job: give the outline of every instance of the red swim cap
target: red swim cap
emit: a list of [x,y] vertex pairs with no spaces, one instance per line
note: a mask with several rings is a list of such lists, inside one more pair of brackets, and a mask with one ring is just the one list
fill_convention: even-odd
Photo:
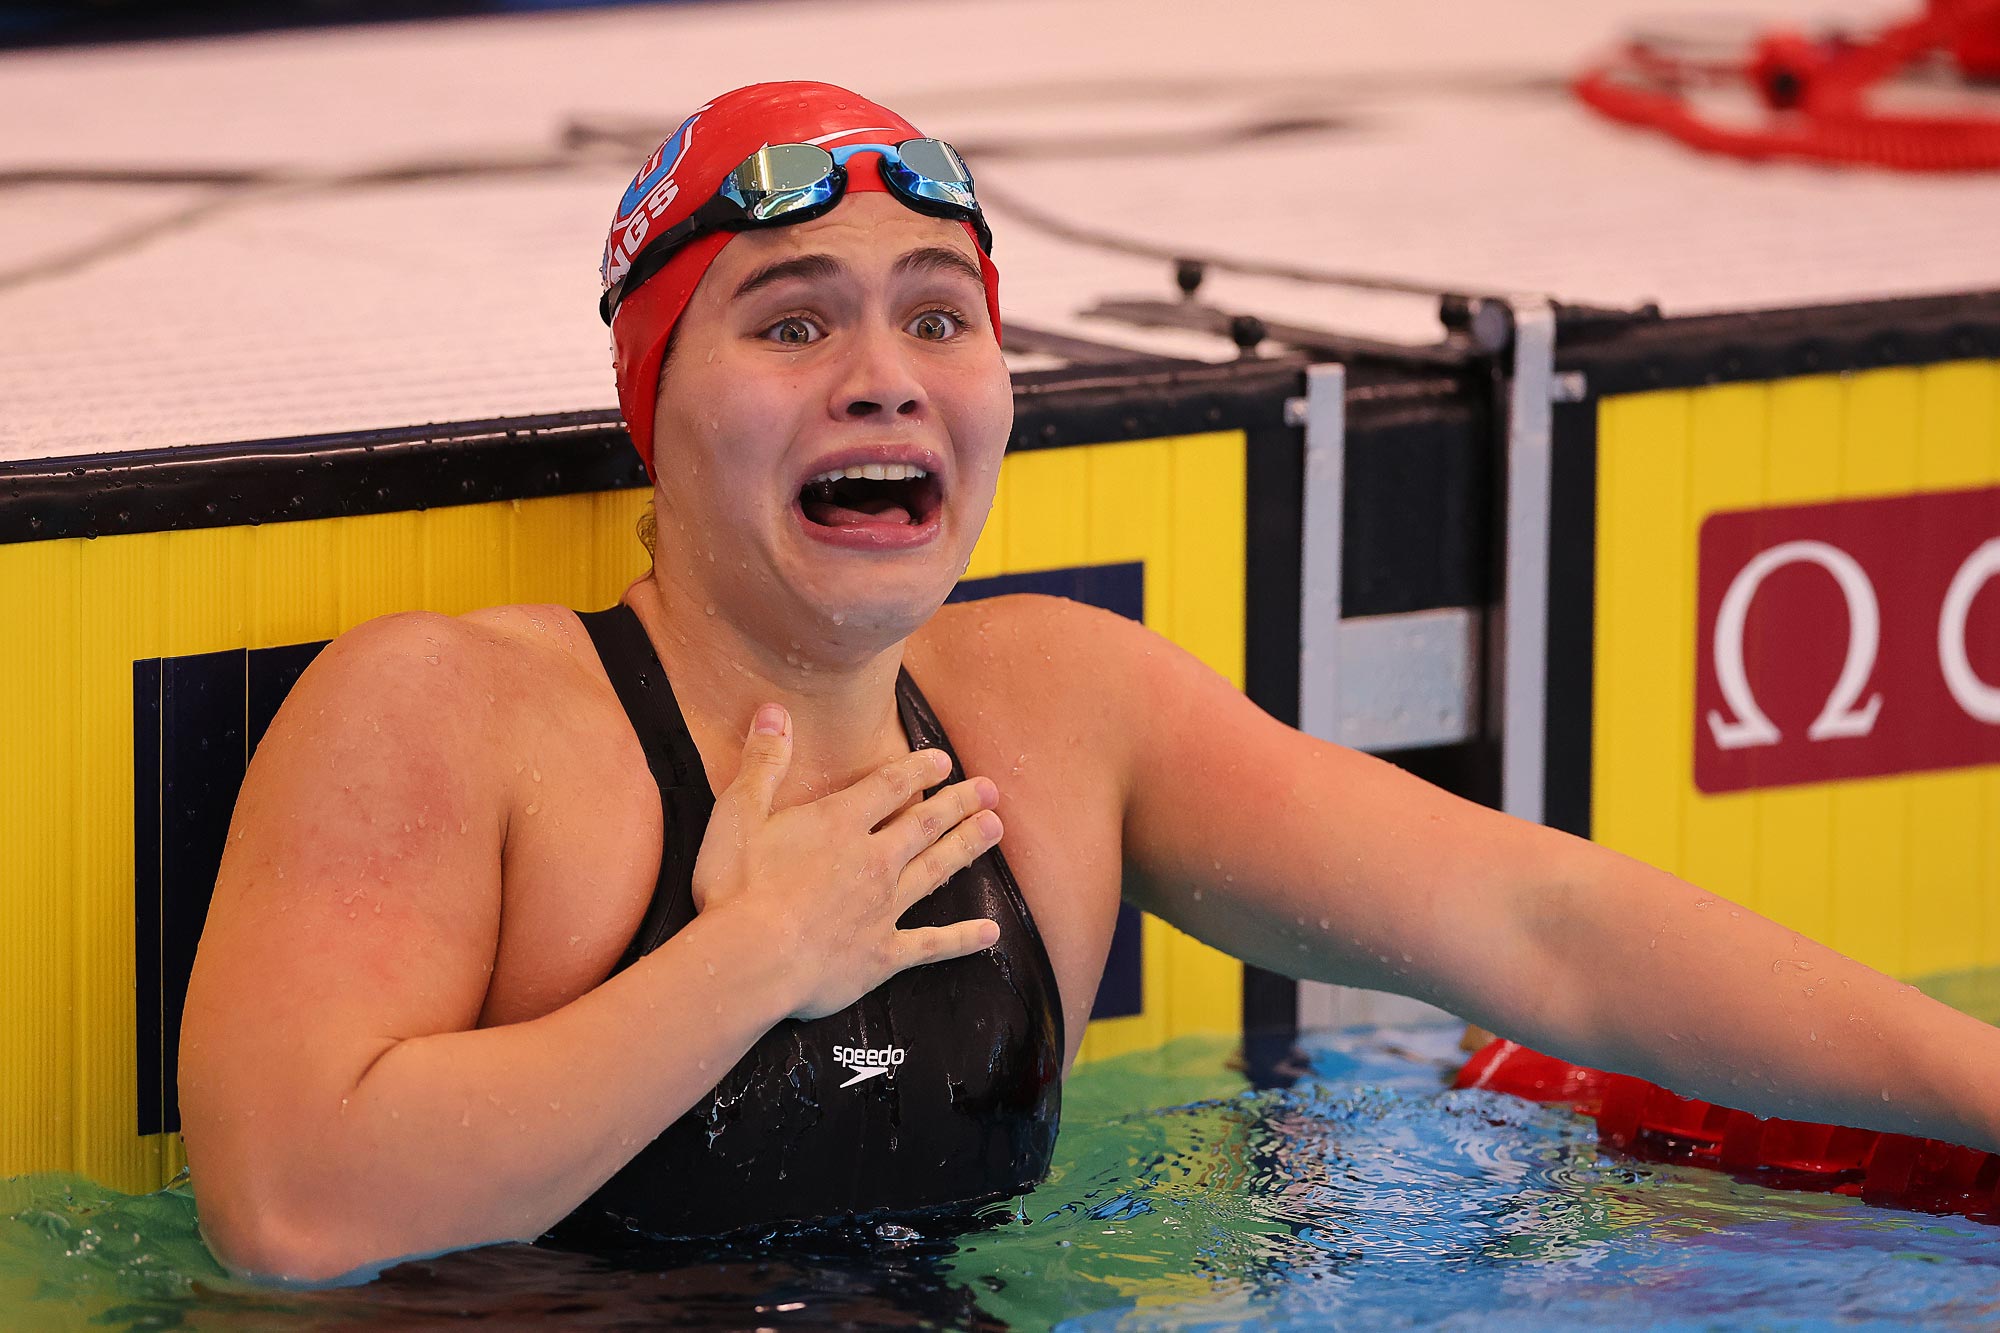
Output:
[[[606,290],[624,274],[648,239],[683,219],[716,194],[726,176],[749,155],[773,143],[813,143],[832,150],[851,142],[896,143],[923,135],[900,116],[845,89],[813,81],[755,84],[721,95],[696,111],[645,161],[622,198],[605,247],[601,276]],[[658,378],[665,347],[675,325],[712,261],[736,234],[725,231],[699,237],[676,252],[661,270],[625,297],[612,320],[612,337],[619,402],[632,440],[651,478],[655,475],[652,438]],[[846,191],[886,191],[875,154],[863,154],[848,161]],[[997,341],[1000,332],[997,271],[983,250],[978,250],[988,310]],[[978,237],[968,222],[965,227],[978,249]]]

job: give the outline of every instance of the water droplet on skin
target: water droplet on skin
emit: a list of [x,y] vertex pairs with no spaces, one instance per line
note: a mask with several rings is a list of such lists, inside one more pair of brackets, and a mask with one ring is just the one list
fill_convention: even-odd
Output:
[[705,963],[706,970],[708,975],[712,976],[716,975],[717,970],[712,960]]
[[461,820],[459,826],[459,831],[462,835],[468,832],[468,825],[466,821]]
[[526,808],[525,814],[532,816],[538,813],[539,807],[539,803],[531,803]]
[[713,603],[707,603],[704,608],[706,616],[714,616],[717,612],[717,606]]
[[698,1059],[698,1070],[705,1071],[709,1066],[709,1062],[705,1059]]
[[425,655],[424,659],[428,664],[435,665],[439,664],[439,657],[435,655]]
[[462,1113],[461,1119],[460,1123],[461,1127],[469,1127],[470,1123],[470,1117],[469,1106]]
[[831,616],[832,623],[837,626],[843,625],[845,618],[844,613],[840,612],[834,612]]
[[427,818],[424,814],[420,813],[417,819],[417,824],[419,828],[427,827]]
[[532,780],[537,783],[542,782],[542,776],[538,768],[531,770]]
[[552,1111],[558,1111],[561,1109],[561,1105],[560,1101],[550,1101],[549,1106]]
[[1193,900],[1198,901],[1202,900],[1203,896],[1203,891],[1198,888],[1192,891],[1192,896]]
[[1881,1099],[1884,1103],[1891,1101],[1891,1095],[1889,1089],[1883,1088],[1880,1094]]

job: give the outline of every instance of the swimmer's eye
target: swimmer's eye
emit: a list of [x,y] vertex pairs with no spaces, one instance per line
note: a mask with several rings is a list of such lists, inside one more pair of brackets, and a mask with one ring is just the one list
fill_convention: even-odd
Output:
[[816,324],[803,316],[790,316],[778,321],[766,329],[762,336],[767,339],[788,346],[800,347],[811,345],[824,336]]
[[927,311],[917,316],[907,327],[907,331],[919,339],[931,341],[947,341],[963,332],[965,327],[964,317],[955,311],[941,308]]

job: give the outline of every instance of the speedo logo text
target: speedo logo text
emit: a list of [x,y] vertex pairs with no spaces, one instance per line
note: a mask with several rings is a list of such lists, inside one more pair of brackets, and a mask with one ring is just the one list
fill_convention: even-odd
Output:
[[905,1062],[907,1052],[905,1048],[894,1046],[875,1048],[835,1045],[833,1052],[835,1061],[852,1072],[852,1077],[838,1086],[845,1088],[882,1075],[890,1075]]

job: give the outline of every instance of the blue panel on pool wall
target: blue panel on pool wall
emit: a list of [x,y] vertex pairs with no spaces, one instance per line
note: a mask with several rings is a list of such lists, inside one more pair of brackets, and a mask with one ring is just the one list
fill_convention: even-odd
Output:
[[291,687],[324,642],[267,649],[230,651],[138,661],[133,664],[135,787],[135,928],[137,1067],[136,1131],[142,1135],[178,1130],[177,1051],[185,991],[235,803],[252,752]]
[[[1020,593],[1032,593],[1059,596],[1142,621],[1144,604],[1144,565],[1139,561],[964,580],[953,590],[947,602],[960,602]],[[1141,913],[1129,904],[1121,904],[1107,961],[1092,1010],[1092,1019],[1135,1015],[1141,1012],[1143,967]]]

